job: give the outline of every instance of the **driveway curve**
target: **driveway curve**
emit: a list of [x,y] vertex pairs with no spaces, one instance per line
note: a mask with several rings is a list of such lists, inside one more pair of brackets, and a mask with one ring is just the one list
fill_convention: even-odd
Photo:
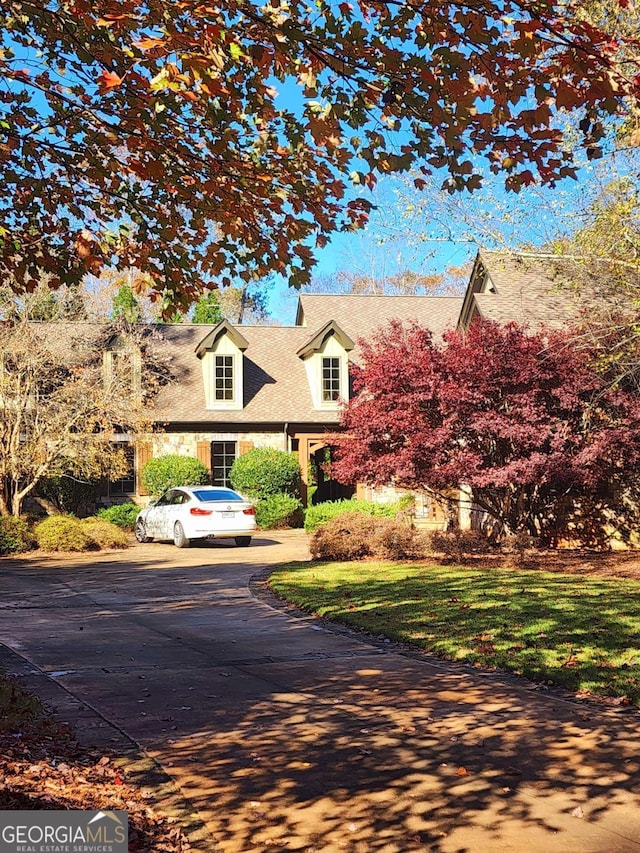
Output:
[[210,852],[287,851],[369,853],[527,851],[531,853],[640,853],[638,712],[610,710],[561,698],[517,679],[446,664],[381,643],[377,645],[346,631],[333,631],[317,619],[302,616],[252,593],[250,581],[266,574],[268,567],[309,556],[303,532],[288,531],[239,549],[222,542],[183,550],[155,543],[101,556],[1,561],[0,641],[87,711],[85,737],[91,740],[90,720],[102,719],[132,739],[168,773],[208,827]]

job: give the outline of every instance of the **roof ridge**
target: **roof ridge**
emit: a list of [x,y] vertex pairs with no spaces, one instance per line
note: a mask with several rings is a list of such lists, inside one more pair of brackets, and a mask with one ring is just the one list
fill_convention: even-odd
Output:
[[346,294],[320,293],[302,293],[298,296],[303,297],[315,296],[337,298],[390,298],[433,299],[461,299],[462,295],[423,294],[356,294],[350,293]]
[[597,260],[606,261],[610,259],[587,255],[562,254],[552,253],[534,252],[511,250],[502,250],[482,249],[479,253],[484,254],[498,255],[503,257],[554,260]]

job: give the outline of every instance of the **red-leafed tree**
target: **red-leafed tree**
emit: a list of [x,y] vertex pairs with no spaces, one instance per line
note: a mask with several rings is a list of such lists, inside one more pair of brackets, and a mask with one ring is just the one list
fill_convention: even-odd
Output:
[[[223,283],[236,274],[255,282],[269,272],[285,275],[294,286],[308,281],[314,252],[335,230],[359,228],[366,220],[369,202],[348,187],[373,187],[377,174],[405,171],[414,163],[426,172],[441,171],[447,190],[479,187],[478,157],[494,172],[501,172],[512,190],[539,180],[547,184],[574,173],[571,158],[555,120],[559,111],[579,109],[582,140],[590,157],[598,156],[608,117],[635,116],[640,81],[621,60],[638,46],[637,32],[622,30],[614,13],[608,26],[596,25],[580,12],[584,0],[474,0],[470,2],[391,2],[387,0],[255,2],[251,0],[5,0],[0,6],[0,166],[4,193],[0,208],[0,277],[21,293],[47,272],[51,282],[72,283],[105,263],[138,268],[146,274],[168,313],[199,295],[200,282]],[[630,0],[612,0],[620,12]]]
[[593,543],[602,540],[611,521],[624,535],[638,514],[634,498],[640,457],[640,401],[634,392],[611,385],[605,371],[594,366],[593,353],[576,345],[570,333],[533,333],[513,324],[505,326],[477,321],[467,333],[449,332],[439,346],[424,329],[393,324],[363,348],[363,366],[356,379],[356,395],[343,412],[344,434],[338,439],[339,453],[332,475],[347,482],[362,481],[377,484],[389,482],[442,495],[464,484],[471,489],[474,502],[508,532],[525,531],[550,543],[562,537]]

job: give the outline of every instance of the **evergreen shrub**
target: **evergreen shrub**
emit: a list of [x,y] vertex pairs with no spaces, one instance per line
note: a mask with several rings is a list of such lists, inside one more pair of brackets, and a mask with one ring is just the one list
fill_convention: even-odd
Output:
[[61,475],[44,478],[38,483],[37,494],[50,502],[62,513],[80,516],[94,510],[97,497],[97,484],[93,482],[87,482],[77,479],[70,475]]
[[286,494],[274,494],[258,500],[256,504],[256,521],[259,528],[264,530],[271,529],[293,528],[302,527],[303,516],[302,505],[299,499]]
[[190,486],[205,485],[210,483],[210,476],[206,466],[196,458],[182,455],[166,455],[150,459],[142,469],[141,478],[144,488],[152,495],[158,497],[169,489],[181,486]]
[[75,517],[67,515],[53,515],[36,525],[34,532],[38,547],[45,551],[84,551],[92,548],[92,541],[87,530],[83,526],[80,520]]
[[138,514],[141,508],[135,503],[130,502],[128,503],[118,504],[98,510],[97,514],[98,518],[108,521],[120,528],[127,530],[132,530],[134,526]]
[[35,546],[35,538],[29,527],[28,523],[23,519],[10,516],[0,516],[0,555],[25,552],[31,549]]
[[247,498],[258,499],[279,494],[299,497],[301,474],[297,455],[272,448],[254,448],[236,459],[230,471],[230,480],[233,487]]

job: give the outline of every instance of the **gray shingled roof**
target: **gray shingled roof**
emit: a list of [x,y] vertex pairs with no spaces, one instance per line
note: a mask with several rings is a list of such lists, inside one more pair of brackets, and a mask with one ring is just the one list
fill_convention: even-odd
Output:
[[[145,334],[149,356],[167,367],[173,380],[165,385],[154,400],[152,418],[159,423],[173,422],[202,424],[203,429],[215,431],[230,422],[284,423],[288,422],[337,423],[337,412],[314,410],[304,364],[296,353],[310,339],[310,329],[301,327],[234,327],[246,341],[247,347],[244,353],[244,409],[236,411],[213,411],[206,408],[201,362],[196,353],[197,346],[213,331],[213,325],[183,324],[150,324],[140,328]],[[79,344],[91,348],[104,342],[107,326],[99,323],[63,321],[34,324],[39,332],[46,336],[53,349],[68,351]]]
[[361,338],[370,338],[374,332],[392,320],[407,322],[414,321],[430,329],[437,338],[446,330],[455,328],[463,301],[462,297],[426,296],[395,296],[300,294],[300,306],[298,316],[311,332],[332,318],[356,343]]
[[244,353],[244,408],[240,411],[214,411],[206,409],[201,363],[195,355],[196,346],[211,330],[211,325],[177,325],[157,327],[165,340],[159,347],[170,357],[177,381],[163,389],[156,402],[154,418],[160,421],[189,422],[206,424],[215,429],[215,425],[238,421],[250,423],[319,422],[337,422],[337,414],[316,411],[313,406],[304,364],[296,353],[309,339],[309,328],[268,326],[240,327],[248,346]]
[[483,249],[479,254],[479,259],[488,271],[496,293],[475,293],[473,300],[481,317],[501,323],[514,322],[530,326],[545,326],[549,328],[558,328],[578,319],[587,302],[584,292],[580,293],[575,285],[578,269],[575,262],[567,258],[487,251]]
[[454,326],[463,300],[459,297],[426,297],[344,296],[305,294],[299,297],[306,322],[304,326],[243,326],[239,328],[248,345],[244,353],[244,383],[245,405],[242,411],[212,411],[206,409],[200,361],[195,356],[196,347],[211,330],[211,325],[179,325],[159,326],[158,331],[166,338],[162,348],[171,358],[177,380],[163,390],[157,401],[154,415],[158,420],[199,423],[215,425],[238,421],[250,423],[296,422],[335,423],[339,419],[337,413],[314,409],[304,364],[297,354],[322,327],[332,320],[353,340],[371,337],[372,333],[392,319],[407,321],[414,320],[430,328],[437,335]]
[[[176,380],[161,390],[156,402],[154,417],[159,422],[188,423],[200,425],[208,431],[222,431],[228,423],[276,424],[308,422],[312,424],[337,422],[337,412],[314,410],[303,360],[297,354],[331,320],[354,342],[371,338],[376,331],[392,320],[414,321],[430,329],[437,339],[445,331],[456,327],[462,308],[475,308],[483,317],[501,322],[512,321],[556,327],[575,317],[586,302],[585,295],[560,286],[572,280],[572,269],[564,259],[546,258],[482,251],[476,263],[474,289],[478,289],[480,279],[477,275],[480,262],[488,269],[496,292],[476,293],[469,290],[465,297],[300,294],[297,326],[236,326],[248,345],[244,353],[244,409],[236,411],[212,411],[206,409],[201,363],[196,354],[197,347],[212,330],[212,325],[181,324],[147,327],[149,332],[155,330],[153,347],[159,357],[170,365]],[[358,361],[358,345],[349,356]]]

